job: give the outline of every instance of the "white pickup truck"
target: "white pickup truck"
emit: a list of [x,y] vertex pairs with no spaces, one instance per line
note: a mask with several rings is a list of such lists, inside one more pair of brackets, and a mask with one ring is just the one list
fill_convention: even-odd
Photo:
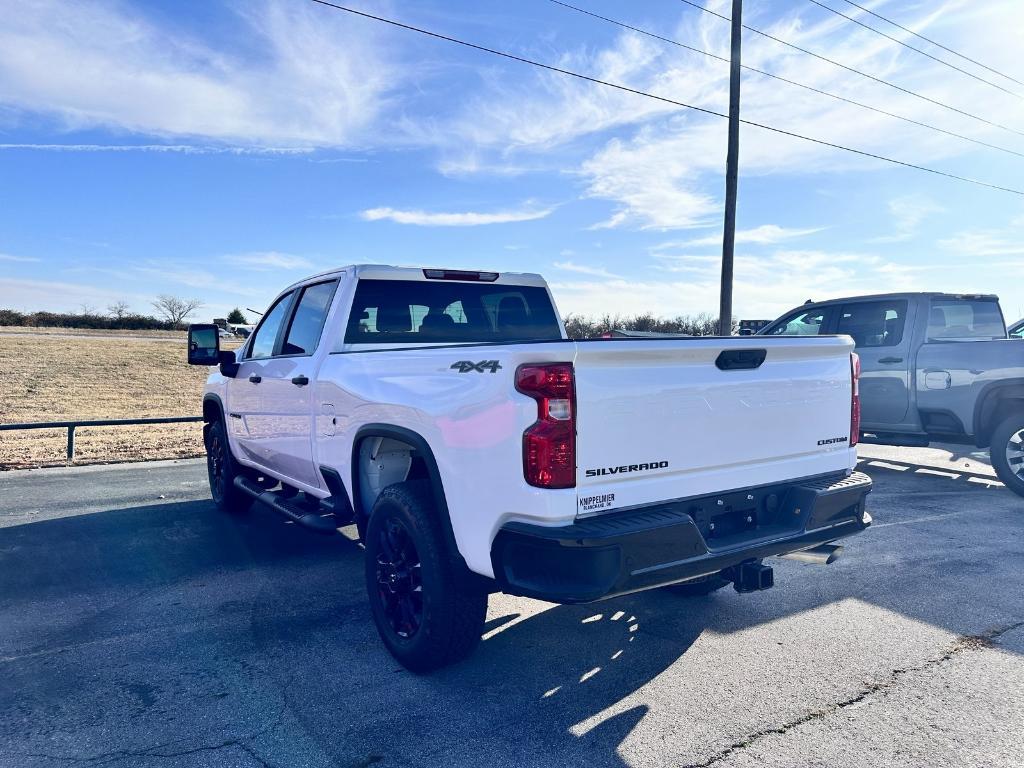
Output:
[[211,492],[219,507],[238,512],[257,500],[301,525],[330,534],[354,522],[365,548],[367,590],[376,627],[390,652],[411,671],[428,671],[467,656],[481,639],[488,593],[498,591],[563,603],[585,602],[664,585],[684,594],[704,594],[731,582],[740,593],[769,588],[774,581],[767,557],[786,555],[819,562],[832,561],[838,548],[830,544],[871,524],[864,502],[872,482],[855,470],[859,415],[857,359],[848,336],[568,340],[545,282],[538,275],[358,265],[325,272],[292,285],[276,298],[255,330],[237,352],[221,352],[214,325],[193,325],[189,337],[189,363],[220,367],[208,379],[203,404]]

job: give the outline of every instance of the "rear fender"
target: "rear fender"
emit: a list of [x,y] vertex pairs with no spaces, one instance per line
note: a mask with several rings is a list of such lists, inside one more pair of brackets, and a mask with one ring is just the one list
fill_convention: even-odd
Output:
[[434,501],[434,508],[440,522],[449,556],[461,566],[466,567],[455,538],[443,484],[434,455],[427,442],[421,435],[406,428],[388,424],[373,423],[365,425],[359,429],[353,442],[351,462],[352,473],[351,482],[354,512],[357,517],[367,518],[371,511],[363,502],[364,496],[362,487],[360,452],[364,441],[378,438],[403,443],[411,447],[413,456],[422,460],[425,466]]
[[975,405],[974,414],[974,424],[975,442],[978,447],[988,447],[994,430],[1001,421],[1017,409],[1024,409],[1024,379],[1008,379],[991,383],[981,390]]

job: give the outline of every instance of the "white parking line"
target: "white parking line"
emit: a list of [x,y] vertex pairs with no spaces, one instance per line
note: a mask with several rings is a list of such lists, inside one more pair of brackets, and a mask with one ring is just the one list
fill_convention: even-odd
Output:
[[869,530],[891,526],[913,524],[923,522],[927,522],[961,516],[970,513],[964,512],[951,512],[942,514],[927,516],[905,520],[873,524]]

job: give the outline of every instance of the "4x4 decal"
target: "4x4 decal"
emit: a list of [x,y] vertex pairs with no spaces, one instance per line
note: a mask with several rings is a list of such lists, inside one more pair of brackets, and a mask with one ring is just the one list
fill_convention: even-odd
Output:
[[482,373],[488,372],[495,373],[502,368],[497,360],[486,360],[475,363],[471,361],[459,361],[451,365],[450,368],[457,370],[461,373],[477,372]]

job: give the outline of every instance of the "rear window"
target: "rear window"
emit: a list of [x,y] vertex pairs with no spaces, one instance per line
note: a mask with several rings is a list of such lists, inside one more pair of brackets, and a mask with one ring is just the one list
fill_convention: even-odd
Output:
[[942,298],[931,300],[927,337],[929,341],[938,341],[968,339],[997,339],[1006,337],[1005,324],[998,304],[995,300]]
[[908,301],[902,300],[860,302],[843,305],[836,333],[850,335],[854,340],[857,348],[898,346],[902,341]]
[[526,340],[556,340],[562,337],[551,301],[545,288],[445,281],[415,281],[359,280],[345,336],[346,344],[417,343],[471,343]]
[[804,336],[811,335],[820,335],[824,330],[828,313],[828,308],[818,308],[813,310],[795,312],[767,331],[766,335]]

